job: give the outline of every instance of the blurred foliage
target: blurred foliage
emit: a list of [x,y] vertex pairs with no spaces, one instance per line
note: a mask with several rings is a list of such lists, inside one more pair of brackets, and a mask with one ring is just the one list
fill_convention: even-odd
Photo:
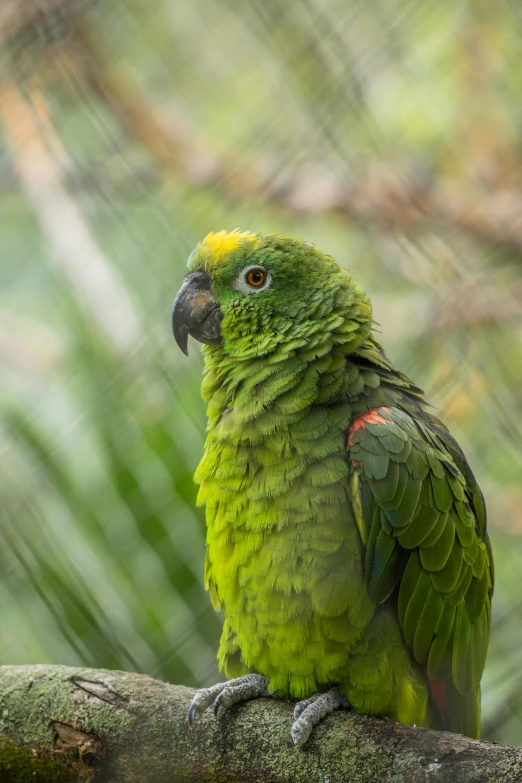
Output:
[[1,498],[0,599],[2,608],[1,663],[48,662],[129,669],[188,684],[207,684],[217,677],[215,654],[221,624],[203,588],[204,522],[192,478],[202,447],[205,419],[199,396],[201,362],[195,344],[187,361],[171,340],[168,314],[190,250],[207,231],[222,228],[294,234],[310,240],[353,270],[372,296],[385,347],[396,364],[420,383],[465,450],[486,495],[497,570],[492,639],[483,690],[483,733],[486,738],[522,746],[522,598],[518,590],[522,556],[522,101],[522,14],[516,3],[455,0],[345,2],[341,0],[177,0],[3,0],[0,9],[0,209]]

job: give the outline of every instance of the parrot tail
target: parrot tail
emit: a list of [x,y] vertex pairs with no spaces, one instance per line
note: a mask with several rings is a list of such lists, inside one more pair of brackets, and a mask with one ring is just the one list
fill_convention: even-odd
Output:
[[477,740],[480,736],[480,689],[473,689],[464,695],[459,692],[450,678],[437,680],[430,679],[426,673],[426,678],[433,710],[440,722],[440,726],[434,726],[444,730],[462,734]]

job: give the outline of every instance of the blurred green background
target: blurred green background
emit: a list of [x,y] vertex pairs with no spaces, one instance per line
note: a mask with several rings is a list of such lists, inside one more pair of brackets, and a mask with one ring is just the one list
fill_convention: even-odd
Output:
[[0,434],[0,549],[1,663],[50,662],[134,670],[184,684],[208,684],[217,678],[216,653],[220,623],[203,588],[204,521],[192,479],[203,445],[205,418],[199,395],[201,360],[195,343],[188,360],[179,353],[170,334],[169,313],[190,250],[206,232],[223,228],[293,234],[313,242],[350,269],[371,294],[387,353],[422,386],[466,452],[486,496],[497,571],[491,647],[483,684],[483,735],[488,739],[522,746],[522,60],[522,13],[517,3],[455,0],[175,0],[2,0],[0,7]]

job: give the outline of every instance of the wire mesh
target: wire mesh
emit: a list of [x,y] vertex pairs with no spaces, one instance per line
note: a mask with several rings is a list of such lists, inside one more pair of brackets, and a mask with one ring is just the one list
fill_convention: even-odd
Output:
[[192,480],[204,436],[204,407],[199,400],[200,358],[181,359],[171,340],[167,317],[190,250],[207,231],[223,228],[294,234],[312,241],[352,270],[372,296],[385,347],[396,364],[422,385],[467,454],[486,495],[497,568],[491,648],[483,684],[483,735],[503,743],[522,744],[522,601],[517,587],[522,557],[522,282],[522,162],[520,97],[522,17],[515,4],[452,0],[344,2],[340,0],[178,0],[104,0],[4,0],[0,10],[1,253],[0,326],[2,464],[0,591],[3,616],[2,663],[54,662],[129,669],[188,684],[207,684],[217,677],[215,654],[220,627],[203,587],[204,523]]

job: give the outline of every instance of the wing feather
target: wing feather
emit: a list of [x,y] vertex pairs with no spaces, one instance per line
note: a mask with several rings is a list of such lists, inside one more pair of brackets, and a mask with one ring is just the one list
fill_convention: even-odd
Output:
[[479,717],[479,687],[488,648],[493,580],[493,567],[482,495],[460,449],[440,422],[427,414],[418,419],[398,407],[382,407],[361,416],[356,427],[352,424],[348,440],[349,455],[357,480],[350,485],[359,493],[356,505],[362,518],[358,523],[368,534],[365,566],[370,597],[377,603],[387,601],[396,587],[398,617],[406,642],[418,663],[426,667],[427,676],[435,682],[448,678],[448,697],[446,708],[453,714],[441,716],[447,728],[476,736]]

